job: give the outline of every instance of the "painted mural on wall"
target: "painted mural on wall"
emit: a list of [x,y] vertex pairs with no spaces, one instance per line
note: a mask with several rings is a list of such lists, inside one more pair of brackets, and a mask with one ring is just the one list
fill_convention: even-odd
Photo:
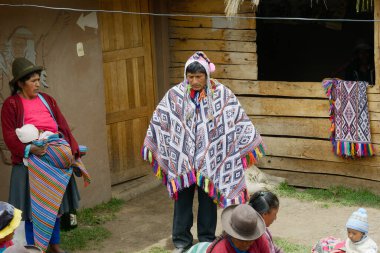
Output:
[[[54,42],[62,32],[72,22],[73,18],[71,14],[66,11],[59,11],[54,22],[47,31],[37,34],[33,31],[33,27],[21,26],[15,27],[9,35],[0,42],[0,105],[2,105],[5,99],[10,95],[9,82],[12,78],[12,63],[15,58],[20,57],[24,57],[33,63],[37,65],[45,66],[45,60]],[[7,164],[11,164],[10,153],[7,149],[1,134],[0,139],[0,153],[3,163]],[[44,69],[41,74],[41,83],[44,87],[48,87],[47,80],[47,73]]]

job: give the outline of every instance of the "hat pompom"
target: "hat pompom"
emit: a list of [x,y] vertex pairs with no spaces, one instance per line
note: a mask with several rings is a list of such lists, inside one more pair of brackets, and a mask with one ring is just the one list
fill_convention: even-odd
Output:
[[214,72],[216,68],[214,64],[210,62],[209,65],[210,73]]

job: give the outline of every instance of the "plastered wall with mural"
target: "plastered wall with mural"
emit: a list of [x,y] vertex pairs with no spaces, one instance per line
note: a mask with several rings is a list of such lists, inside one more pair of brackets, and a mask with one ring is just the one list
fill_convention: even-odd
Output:
[[[43,86],[41,90],[53,96],[56,100],[66,118],[73,133],[79,144],[87,145],[89,152],[83,159],[89,172],[92,176],[92,184],[84,190],[81,178],[76,178],[81,194],[81,205],[85,207],[108,200],[111,196],[111,187],[107,149],[103,79],[102,58],[102,52],[98,30],[96,13],[88,13],[27,7],[1,6],[0,14],[0,105],[9,96],[10,92],[8,83],[12,76],[11,65],[15,57],[25,57],[35,64],[44,66],[42,77]],[[0,200],[7,200],[11,167],[10,162],[10,154],[1,137],[0,144],[1,151],[0,168]],[[72,7],[95,7],[96,1],[55,1],[54,5]],[[35,1],[35,4],[48,4],[44,1]],[[9,1],[6,3],[19,3],[19,1]]]

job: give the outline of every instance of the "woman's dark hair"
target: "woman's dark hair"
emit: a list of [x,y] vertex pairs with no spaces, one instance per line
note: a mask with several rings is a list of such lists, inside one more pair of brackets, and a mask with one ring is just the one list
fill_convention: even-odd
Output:
[[265,213],[269,213],[271,209],[275,209],[279,208],[279,200],[276,195],[271,192],[267,191],[260,191],[253,194],[250,199],[249,204],[252,207],[261,215]]
[[191,73],[191,74],[200,73],[204,73],[207,77],[207,73],[206,70],[201,63],[200,63],[196,61],[194,62],[193,62],[187,66],[186,70],[186,74]]
[[18,91],[22,89],[18,86],[18,82],[24,83],[31,78],[34,74],[39,74],[37,75],[41,76],[41,71],[39,70],[40,71],[35,71],[26,75],[22,77],[18,80],[12,83],[10,83],[11,95],[13,95],[17,94]]

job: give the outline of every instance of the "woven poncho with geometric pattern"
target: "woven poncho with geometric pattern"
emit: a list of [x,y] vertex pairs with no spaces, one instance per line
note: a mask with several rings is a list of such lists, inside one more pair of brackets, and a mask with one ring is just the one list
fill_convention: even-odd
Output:
[[[212,104],[209,104],[207,98],[201,101],[198,113],[194,113],[191,117],[185,117],[184,99],[187,94],[187,84],[183,82],[170,89],[155,110],[149,126],[142,151],[142,156],[151,163],[157,176],[161,177],[171,196],[175,198],[177,192],[195,183],[223,207],[233,204],[244,203],[247,199],[247,194],[244,176],[244,170],[251,163],[256,162],[258,158],[264,155],[264,149],[261,137],[244,111],[235,95],[228,88],[214,80],[213,85]],[[213,110],[213,118],[208,119],[208,111],[211,105]],[[195,112],[195,103],[187,103],[191,110]]]
[[367,91],[368,83],[361,81],[347,81],[336,79],[326,79],[323,81],[323,85],[330,102],[331,139],[333,146],[333,151],[336,155],[347,158],[352,158],[370,156],[374,154],[373,146],[371,142],[370,122],[369,117],[367,95]]

